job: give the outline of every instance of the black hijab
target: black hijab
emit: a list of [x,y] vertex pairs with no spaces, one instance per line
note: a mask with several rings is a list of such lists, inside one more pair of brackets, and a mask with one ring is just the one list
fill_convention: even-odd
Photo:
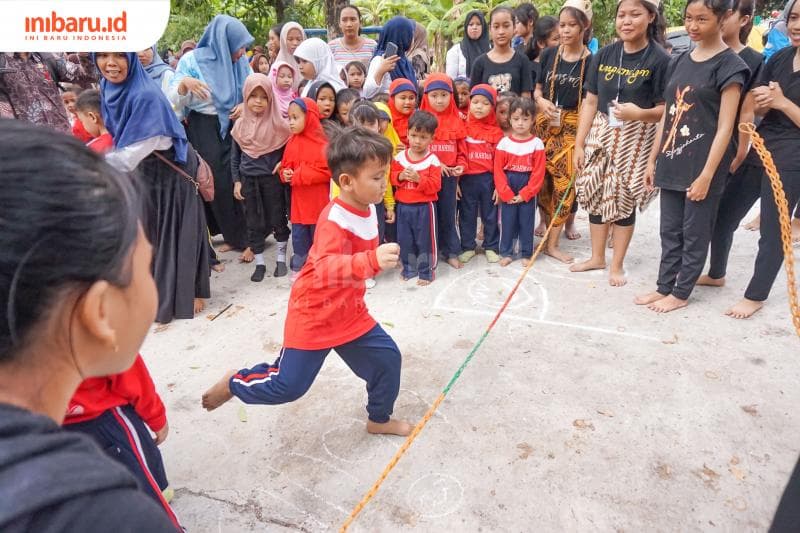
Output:
[[[464,37],[461,42],[460,46],[462,53],[466,59],[466,69],[467,77],[470,77],[472,65],[479,56],[486,53],[490,50],[490,42],[488,32],[488,26],[484,16],[479,10],[473,10],[468,13],[465,19],[464,26]],[[477,16],[479,18],[482,28],[481,36],[477,39],[473,40],[468,37],[467,28],[472,18]]]

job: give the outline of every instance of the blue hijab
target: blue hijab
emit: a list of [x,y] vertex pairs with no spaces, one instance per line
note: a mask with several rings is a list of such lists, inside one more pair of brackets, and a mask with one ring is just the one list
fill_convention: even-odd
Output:
[[373,56],[383,56],[387,43],[392,42],[398,46],[398,55],[400,59],[395,66],[394,70],[389,73],[392,80],[403,78],[416,82],[417,78],[411,63],[406,56],[406,53],[410,48],[413,38],[415,29],[415,25],[413,21],[407,18],[401,16],[397,16],[390,19],[383,27]]
[[220,135],[226,139],[230,125],[229,115],[237,104],[242,103],[244,82],[248,75],[252,73],[247,56],[243,55],[234,65],[230,59],[234,52],[253,43],[254,39],[242,22],[228,15],[217,15],[209,24],[193,53],[205,82],[209,85],[214,105],[217,111],[220,124]]
[[156,50],[156,45],[152,45],[151,49],[153,53],[153,58],[150,64],[144,68],[148,75],[161,87],[163,75],[168,71],[174,71],[170,66],[166,64]]
[[[169,102],[159,87],[150,78],[134,52],[126,53],[128,64],[128,75],[124,82],[117,84],[102,78],[100,84],[102,100],[101,109],[106,128],[112,135],[116,148],[124,148],[140,141],[157,136],[163,136],[172,138],[176,162],[186,163],[188,146],[187,136],[183,127],[178,120]],[[92,59],[96,63],[96,56],[93,52]]]

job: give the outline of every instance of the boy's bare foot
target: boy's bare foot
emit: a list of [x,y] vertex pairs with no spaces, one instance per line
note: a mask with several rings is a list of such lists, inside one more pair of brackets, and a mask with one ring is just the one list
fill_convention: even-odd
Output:
[[800,243],[800,218],[793,218],[791,223],[792,233],[792,243]]
[[513,260],[512,258],[508,257],[502,257],[502,258],[499,262],[500,267],[505,267],[511,264]]
[[745,298],[726,311],[725,315],[738,319],[744,319],[749,318],[763,307],[764,303],[763,302],[755,301]]
[[574,258],[570,255],[564,252],[557,248],[546,248],[544,253],[564,263],[569,264],[573,262]]
[[226,242],[219,247],[217,251],[221,253],[226,253],[231,251],[234,250],[234,247]]
[[597,260],[591,257],[589,260],[571,265],[569,269],[572,272],[584,272],[594,270],[603,270],[606,266],[605,261]]
[[413,429],[412,425],[406,421],[394,419],[390,419],[389,422],[381,423],[374,422],[370,420],[367,421],[367,431],[372,434],[388,434],[402,436],[408,436]]
[[689,301],[680,299],[671,295],[669,295],[648,305],[649,309],[658,313],[667,313],[687,306]]
[[609,285],[613,287],[619,287],[623,286],[627,284],[627,280],[624,269],[619,269],[612,266],[609,271]]
[[702,286],[723,287],[725,284],[725,277],[717,279],[711,277],[707,275],[701,275],[696,284]]
[[432,283],[431,280],[418,279],[417,283],[415,283],[419,286],[427,286],[431,284]]
[[634,303],[637,305],[648,305],[659,300],[664,298],[666,296],[656,291],[654,291],[649,293],[637,296],[634,299]]
[[534,233],[535,236],[539,237],[543,237],[545,233],[546,229],[546,225],[544,221],[542,219],[536,227]]
[[463,265],[456,257],[452,257],[447,259],[447,264],[451,266],[452,268],[456,269],[460,269],[464,266]]
[[565,234],[568,240],[576,240],[581,238],[581,234],[578,231],[573,223],[571,224],[567,224],[565,228]]
[[250,263],[254,261],[255,257],[255,256],[251,248],[247,247],[242,253],[239,258],[239,261],[243,263]]
[[760,215],[758,215],[752,220],[744,225],[744,228],[750,231],[758,231],[760,227]]
[[412,277],[407,277],[401,274],[401,280],[405,282],[410,280],[414,278]]
[[205,308],[206,304],[205,305],[205,300],[201,298],[195,298],[194,301],[194,314],[196,315],[202,312]]
[[237,370],[229,370],[224,376],[203,394],[202,399],[202,407],[209,411],[214,410],[233,398],[229,385],[230,379],[236,374]]
[[216,272],[220,273],[224,272],[225,268],[225,265],[220,262],[213,265],[211,265],[211,269]]
[[521,263],[523,267],[527,267],[530,263],[531,262],[529,258],[523,258],[521,261]]

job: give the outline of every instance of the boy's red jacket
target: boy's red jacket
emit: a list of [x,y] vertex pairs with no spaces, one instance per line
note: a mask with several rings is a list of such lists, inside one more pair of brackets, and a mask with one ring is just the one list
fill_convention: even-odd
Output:
[[69,404],[64,424],[78,423],[96,418],[109,409],[130,404],[152,431],[156,432],[162,429],[167,421],[165,408],[156,390],[148,370],[141,356],[138,355],[132,367],[126,371],[116,375],[86,379],[82,382]]
[[543,185],[546,165],[545,149],[541,140],[534,135],[524,140],[518,140],[511,137],[505,137],[497,144],[494,163],[494,176],[495,188],[500,199],[504,202],[509,202],[515,195],[508,182],[506,172],[529,173],[530,177],[528,183],[519,190],[519,195],[526,203],[534,198],[538,193]]

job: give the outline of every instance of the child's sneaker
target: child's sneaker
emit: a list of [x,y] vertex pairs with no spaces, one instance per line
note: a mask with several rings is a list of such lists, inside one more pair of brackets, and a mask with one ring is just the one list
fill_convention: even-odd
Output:
[[463,252],[458,256],[458,260],[462,263],[466,263],[470,261],[476,254],[477,253],[473,250],[468,250]]
[[485,252],[486,258],[488,263],[497,263],[501,260],[499,254],[491,250],[486,250]]
[[162,494],[165,500],[168,504],[171,502],[174,497],[174,489],[169,486],[163,490]]
[[288,271],[287,267],[285,262],[277,262],[276,267],[273,274],[274,277],[282,277],[287,275]]
[[375,279],[373,278],[369,278],[365,280],[365,285],[367,289],[371,289],[375,287],[377,283]]

